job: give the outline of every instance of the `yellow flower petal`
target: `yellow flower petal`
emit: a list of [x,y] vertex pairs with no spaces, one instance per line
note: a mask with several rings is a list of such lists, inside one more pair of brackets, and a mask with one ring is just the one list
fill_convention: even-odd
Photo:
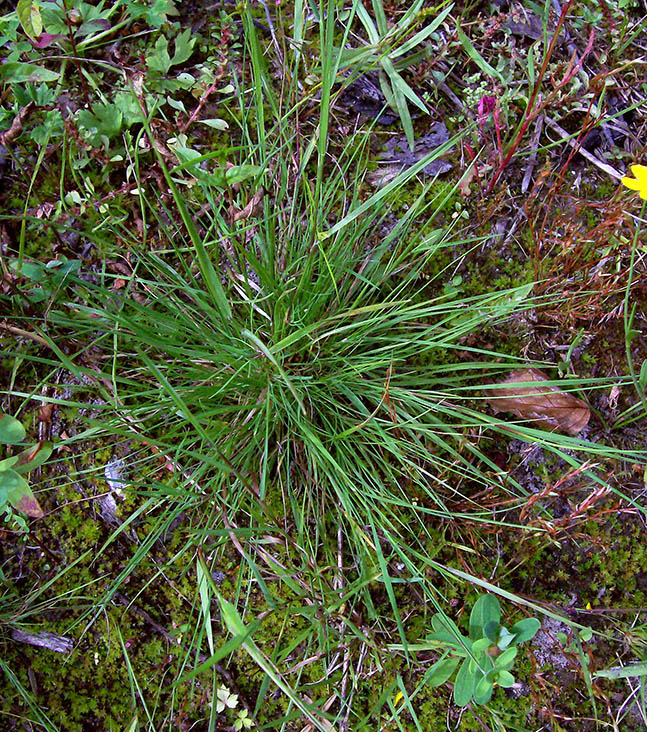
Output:
[[623,185],[632,190],[638,191],[641,199],[647,200],[647,166],[641,165],[632,165],[630,167],[631,171],[635,178],[623,177],[621,181]]
[[640,181],[647,184],[647,166],[641,165],[635,165],[631,166],[630,165],[632,174]]
[[621,181],[623,185],[631,189],[631,190],[640,191],[642,187],[641,183],[636,179],[627,177],[623,177]]

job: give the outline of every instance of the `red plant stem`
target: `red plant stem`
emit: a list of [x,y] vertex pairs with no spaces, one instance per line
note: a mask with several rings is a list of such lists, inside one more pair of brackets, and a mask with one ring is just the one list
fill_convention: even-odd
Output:
[[592,29],[585,49],[579,61],[568,70],[563,79],[538,107],[534,109],[535,103],[561,30],[568,12],[574,0],[570,0],[564,5],[532,90],[529,101],[524,114],[524,118],[503,160],[493,175],[486,192],[490,193],[501,174],[505,169],[518,148],[529,125],[547,105],[575,75],[580,69],[586,56],[590,53],[595,35],[594,29]]

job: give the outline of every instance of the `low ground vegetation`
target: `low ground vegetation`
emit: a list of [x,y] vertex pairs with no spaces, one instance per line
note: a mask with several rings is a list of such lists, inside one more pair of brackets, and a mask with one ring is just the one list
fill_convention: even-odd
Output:
[[4,728],[15,730],[271,730],[639,730],[647,723],[646,391],[645,290],[645,9],[632,0],[415,3],[373,1],[244,3],[20,1],[0,18],[0,511],[0,694]]

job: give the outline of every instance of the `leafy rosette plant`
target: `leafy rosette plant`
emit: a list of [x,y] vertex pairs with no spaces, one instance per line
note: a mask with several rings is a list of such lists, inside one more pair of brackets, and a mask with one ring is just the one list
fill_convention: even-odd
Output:
[[486,704],[491,698],[495,685],[509,689],[516,681],[511,671],[518,649],[518,645],[533,638],[540,627],[540,622],[535,618],[526,618],[517,622],[509,629],[500,623],[501,612],[498,600],[494,595],[483,595],[478,598],[471,612],[469,624],[469,637],[465,637],[450,619],[438,613],[432,619],[433,632],[429,639],[437,642],[446,649],[444,656],[428,670],[428,682],[432,687],[448,682],[456,670],[453,693],[455,703],[459,706],[467,706],[472,700],[478,704]]
[[[51,454],[53,447],[51,442],[39,441],[38,443],[27,448],[15,455],[7,457],[0,461],[0,510],[6,510],[8,505],[32,518],[39,518],[43,516],[43,512],[30,487],[23,475],[45,463]],[[0,445],[6,445],[11,446],[21,444],[25,439],[26,433],[22,424],[12,416],[0,413]]]

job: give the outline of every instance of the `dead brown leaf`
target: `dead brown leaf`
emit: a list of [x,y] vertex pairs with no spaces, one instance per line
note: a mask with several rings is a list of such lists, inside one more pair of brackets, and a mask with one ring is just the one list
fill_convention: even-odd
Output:
[[[495,412],[509,412],[523,419],[532,420],[535,426],[539,426],[574,436],[578,434],[588,423],[590,416],[590,409],[586,403],[570,394],[562,391],[558,387],[544,384],[550,379],[536,367],[512,371],[499,388],[492,392],[493,397],[487,400]],[[519,387],[514,384],[525,384]]]
[[51,423],[52,415],[54,404],[52,403],[43,403],[40,407],[38,411],[38,421],[44,423]]
[[247,219],[257,215],[260,209],[265,192],[264,188],[261,187],[242,210],[236,211],[232,205],[229,211],[232,223],[236,223],[238,221]]
[[14,118],[10,127],[5,131],[0,134],[0,145],[7,145],[18,137],[23,131],[23,124],[36,106],[33,102],[29,102],[26,106],[22,108]]

